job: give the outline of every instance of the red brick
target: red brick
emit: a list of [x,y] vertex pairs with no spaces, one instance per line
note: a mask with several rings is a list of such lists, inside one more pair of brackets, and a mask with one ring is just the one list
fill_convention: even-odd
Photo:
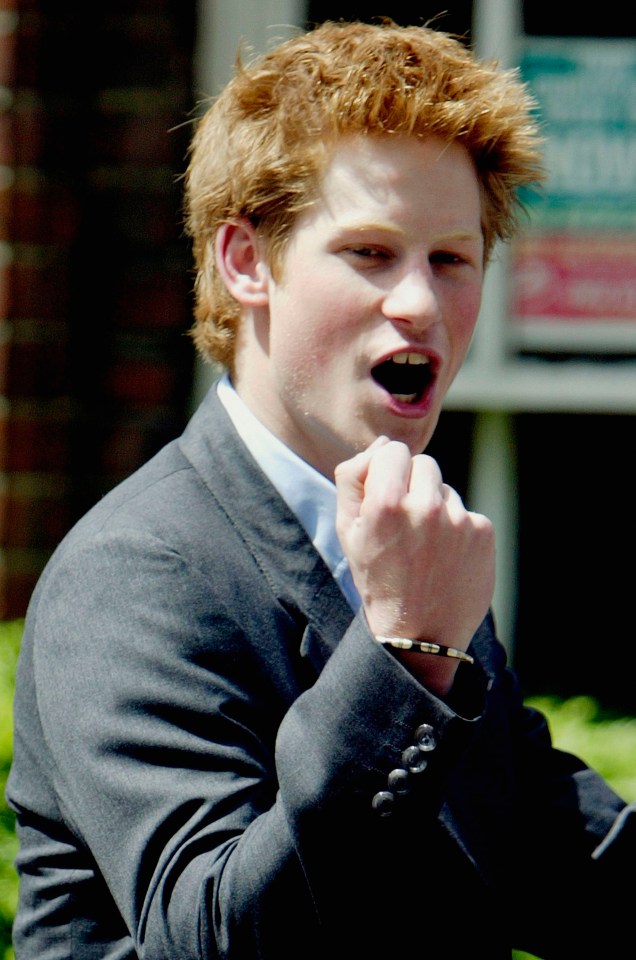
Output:
[[38,548],[50,549],[55,547],[71,527],[73,520],[72,511],[67,489],[68,483],[66,476],[17,474],[9,474],[5,480],[4,519],[2,541],[5,548]]
[[13,86],[15,81],[15,65],[16,37],[15,28],[17,20],[12,11],[5,11],[0,6],[0,85],[7,87]]
[[[7,324],[0,321],[0,397],[6,396],[9,377],[9,361],[11,353],[10,334]],[[2,469],[0,463],[0,470]]]
[[0,545],[4,545],[5,539],[8,494],[7,493],[7,480],[6,476],[0,472]]
[[119,302],[116,307],[115,316],[128,327],[176,328],[183,329],[191,324],[191,307],[189,297],[189,279],[185,265],[180,273],[155,274],[144,279],[130,278],[123,284]]
[[50,185],[43,176],[38,176],[35,171],[22,169],[17,171],[12,193],[12,239],[14,243],[47,244],[64,244],[69,242],[78,232],[79,216],[73,196],[64,188]]
[[105,386],[106,392],[111,396],[131,402],[158,403],[169,403],[175,394],[176,378],[177,372],[165,363],[151,362],[145,362],[137,360],[121,360],[110,369]]
[[27,166],[37,164],[42,156],[44,151],[45,133],[47,129],[46,113],[40,100],[34,93],[20,89],[14,95],[14,101],[8,121],[11,125],[11,162],[17,166]]
[[[10,316],[11,294],[11,281],[12,271],[9,263],[3,261],[3,251],[0,246],[0,321],[4,322]],[[0,389],[0,396],[2,392]]]
[[67,276],[68,267],[67,258],[68,251],[63,247],[43,247],[35,248],[19,245],[15,250],[14,261],[10,267],[11,316],[44,319],[56,319],[64,315],[67,307],[69,294]]
[[50,551],[19,551],[7,550],[4,556],[4,562],[0,562],[0,619],[4,620],[17,619],[25,615],[30,598],[42,571],[50,555]]
[[[174,115],[142,116],[132,113],[128,115],[109,115],[102,117],[97,131],[95,143],[103,162],[132,163],[136,166],[147,164],[155,170],[160,164],[172,164],[175,160],[175,138],[170,135],[170,127],[174,125]],[[179,162],[181,159],[181,150],[179,149]]]
[[0,111],[0,164],[7,167],[11,167],[14,163],[15,159],[14,138],[14,126],[12,116],[7,112]]
[[[12,172],[10,167],[0,166],[0,242],[10,242],[12,237],[12,203],[13,193],[11,179]],[[0,254],[0,263],[2,260],[2,254]]]
[[[23,325],[16,321],[11,353],[11,363],[6,375],[4,392],[9,399],[26,398],[37,398],[41,400],[62,395],[68,392],[68,342],[65,325],[56,323],[46,324],[40,323],[43,335],[39,335],[36,324]],[[22,332],[24,326],[36,328],[29,333]],[[31,334],[35,339],[26,339]]]
[[68,469],[70,453],[70,417],[63,404],[29,401],[13,402],[4,419],[4,468],[6,472],[19,471],[45,471],[64,472]]
[[8,405],[2,396],[0,396],[0,474],[6,471],[7,465],[8,429]]

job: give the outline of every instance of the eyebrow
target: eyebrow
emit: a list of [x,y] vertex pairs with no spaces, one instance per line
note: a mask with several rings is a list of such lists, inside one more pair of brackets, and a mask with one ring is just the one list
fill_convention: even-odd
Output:
[[[369,231],[378,231],[392,235],[398,236],[402,236],[405,231],[390,224],[380,221],[365,221],[357,222],[353,221],[351,222],[343,222],[338,224],[338,229],[343,232],[350,232],[363,233]],[[455,241],[464,242],[468,242],[483,241],[483,231],[480,229],[475,231],[467,229],[451,229],[447,232],[442,232],[439,242],[451,242]]]

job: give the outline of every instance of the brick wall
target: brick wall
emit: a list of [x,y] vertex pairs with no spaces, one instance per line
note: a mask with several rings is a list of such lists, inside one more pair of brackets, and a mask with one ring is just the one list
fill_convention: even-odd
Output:
[[191,322],[189,251],[181,232],[179,176],[183,171],[192,101],[192,50],[194,39],[194,0],[94,0],[89,4],[55,4],[41,0],[0,0],[0,619],[21,616],[44,563],[67,529],[96,499],[182,429],[187,413],[193,354],[186,332]]

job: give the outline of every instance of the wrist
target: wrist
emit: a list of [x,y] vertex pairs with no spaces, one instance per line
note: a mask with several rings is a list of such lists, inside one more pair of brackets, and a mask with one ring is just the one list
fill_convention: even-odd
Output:
[[436,696],[444,698],[449,694],[454,684],[456,671],[462,665],[471,666],[475,658],[460,649],[447,646],[431,641],[392,636],[374,635],[376,642],[387,648],[418,682]]
[[445,657],[469,664],[474,664],[474,658],[461,649],[440,644],[436,642],[422,639],[414,639],[404,637],[377,635],[373,636],[378,643],[395,649],[432,656]]

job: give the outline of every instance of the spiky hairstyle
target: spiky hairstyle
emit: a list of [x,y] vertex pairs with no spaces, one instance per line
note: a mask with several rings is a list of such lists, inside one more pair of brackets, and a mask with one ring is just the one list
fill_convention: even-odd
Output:
[[233,78],[202,116],[193,137],[186,176],[186,227],[192,239],[196,273],[194,341],[202,354],[232,368],[239,308],[218,276],[214,263],[214,240],[221,223],[247,217],[263,238],[274,274],[279,266],[285,243],[298,216],[314,202],[334,144],[348,135],[437,137],[462,143],[472,157],[482,192],[482,223],[487,258],[497,239],[508,240],[515,230],[519,211],[518,188],[542,179],[541,139],[534,115],[534,102],[514,70],[500,70],[496,63],[479,60],[462,40],[429,27],[401,27],[388,20],[380,24],[328,22],[288,40],[245,65],[238,60]]

